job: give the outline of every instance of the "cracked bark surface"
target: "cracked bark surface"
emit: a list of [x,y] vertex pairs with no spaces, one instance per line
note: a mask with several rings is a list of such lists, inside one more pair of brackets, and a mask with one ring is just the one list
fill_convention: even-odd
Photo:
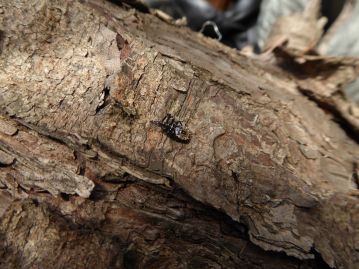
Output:
[[[300,89],[304,81],[306,89],[316,89],[318,81],[301,80],[260,60],[250,59],[233,50],[181,27],[174,26],[153,16],[100,1],[18,1],[12,3],[2,0],[0,4],[0,110],[0,234],[2,247],[0,265],[5,268],[89,268],[321,268],[325,266],[354,269],[359,264],[359,221],[358,188],[353,176],[358,163],[359,144],[335,121],[335,117],[306,97]],[[177,143],[169,138],[150,121],[162,119],[168,112],[181,120],[193,135],[190,144]]]

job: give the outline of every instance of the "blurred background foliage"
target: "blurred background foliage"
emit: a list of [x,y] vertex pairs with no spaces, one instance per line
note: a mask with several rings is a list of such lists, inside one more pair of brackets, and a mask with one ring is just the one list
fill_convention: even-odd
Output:
[[[255,53],[261,53],[264,51],[266,42],[278,19],[284,16],[289,16],[303,12],[311,0],[196,0],[143,0],[151,9],[160,9],[175,19],[186,18],[188,26],[195,31],[200,31],[205,35],[218,39],[225,44],[238,49],[249,48]],[[319,55],[338,56],[351,56],[355,57],[359,56],[359,0],[321,0],[320,13],[327,19],[324,26],[324,30],[319,41],[311,52]],[[346,88],[346,93],[349,98],[359,103],[359,78]]]

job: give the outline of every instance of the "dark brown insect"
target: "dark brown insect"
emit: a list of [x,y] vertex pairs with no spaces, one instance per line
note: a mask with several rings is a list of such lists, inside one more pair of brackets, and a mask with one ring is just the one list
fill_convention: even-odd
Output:
[[131,49],[128,41],[122,37],[119,33],[117,33],[116,38],[116,40],[117,46],[120,52],[120,59],[123,60],[127,59],[131,53]]
[[128,44],[128,41],[123,38],[119,33],[117,33],[116,38],[116,40],[117,46],[120,51],[123,49],[126,44]]
[[172,139],[178,142],[186,144],[190,142],[191,138],[190,133],[186,130],[181,121],[177,121],[171,114],[167,114],[162,120],[163,121],[150,121],[154,124],[155,124],[160,127],[165,134]]

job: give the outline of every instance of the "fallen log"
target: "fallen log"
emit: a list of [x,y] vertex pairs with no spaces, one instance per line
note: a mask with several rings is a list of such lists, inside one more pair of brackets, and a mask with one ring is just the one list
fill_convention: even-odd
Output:
[[[322,268],[326,266],[341,268],[354,268],[358,265],[359,235],[357,170],[359,151],[358,138],[350,134],[349,126],[336,121],[336,116],[303,93],[303,79],[259,59],[249,58],[217,42],[149,14],[139,12],[126,6],[119,7],[104,1],[44,1],[1,2],[1,11],[0,98],[0,210],[1,263],[2,267],[39,268],[208,268]],[[180,127],[179,134],[185,131],[190,134],[189,144],[178,142],[168,130],[152,123],[161,121],[168,113],[174,117],[174,127]],[[315,89],[318,81],[307,80],[305,89]],[[327,78],[320,78],[324,86]]]

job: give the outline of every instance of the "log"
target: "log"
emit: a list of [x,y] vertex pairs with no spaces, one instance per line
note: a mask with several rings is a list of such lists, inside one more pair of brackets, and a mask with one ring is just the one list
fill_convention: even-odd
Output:
[[[133,9],[126,5],[118,6],[106,1],[37,0],[12,2],[1,0],[0,5],[0,217],[0,268],[335,268],[357,268],[359,261],[359,214],[357,173],[359,150],[358,137],[351,125],[338,121],[337,114],[318,104],[317,99],[308,98],[307,91],[333,82],[326,77],[315,79],[296,75],[259,59],[251,58],[175,23]],[[183,130],[190,134],[190,143],[182,143],[153,123],[162,120],[168,113],[183,124]]]

